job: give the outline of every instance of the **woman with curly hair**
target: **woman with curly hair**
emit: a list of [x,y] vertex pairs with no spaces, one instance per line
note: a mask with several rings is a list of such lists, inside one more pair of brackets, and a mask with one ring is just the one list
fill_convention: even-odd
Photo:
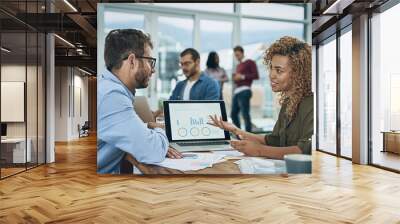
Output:
[[280,101],[281,107],[278,119],[273,129],[272,133],[264,136],[243,131],[232,124],[224,121],[220,117],[210,116],[211,120],[210,124],[231,132],[238,136],[240,140],[231,142],[232,147],[240,151],[249,156],[256,156],[267,157],[277,159],[282,159],[285,154],[311,154],[311,139],[313,132],[313,96],[311,84],[312,80],[311,69],[311,47],[307,44],[295,38],[285,36],[280,39],[271,45],[265,52],[264,61],[269,71],[269,75],[272,91],[280,93]]

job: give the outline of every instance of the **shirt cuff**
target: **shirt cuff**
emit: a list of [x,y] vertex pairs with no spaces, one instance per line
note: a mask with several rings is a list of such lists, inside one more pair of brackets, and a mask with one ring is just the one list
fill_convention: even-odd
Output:
[[302,153],[302,154],[306,154],[311,155],[311,150],[312,140],[310,139],[300,139],[297,144],[297,146],[301,149]]
[[269,134],[271,135],[266,135],[265,138],[266,145],[279,147],[280,145],[280,137],[278,136],[273,135]]

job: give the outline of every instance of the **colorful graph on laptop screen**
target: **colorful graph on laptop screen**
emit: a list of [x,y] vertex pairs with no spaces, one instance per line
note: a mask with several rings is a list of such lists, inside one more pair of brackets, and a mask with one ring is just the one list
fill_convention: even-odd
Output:
[[184,103],[178,104],[171,103],[169,106],[171,129],[171,136],[173,140],[179,140],[222,139],[226,138],[222,129],[206,124],[209,120],[209,115],[214,115],[221,116],[221,109],[219,103]]

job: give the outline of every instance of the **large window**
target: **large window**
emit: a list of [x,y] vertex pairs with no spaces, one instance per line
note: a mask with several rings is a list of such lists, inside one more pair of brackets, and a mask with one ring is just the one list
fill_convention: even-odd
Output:
[[116,29],[127,29],[131,28],[142,29],[144,28],[144,15],[134,13],[127,11],[106,11],[104,15],[104,17],[108,18],[104,20],[104,26],[105,26],[104,30],[105,34],[108,34],[111,30]]
[[158,28],[159,26],[158,37],[159,42],[158,51],[158,57],[159,61],[158,68],[157,92],[160,98],[168,99],[170,94],[179,78],[184,80],[184,76],[179,66],[179,58],[180,52],[189,47],[193,46],[193,19],[191,18],[168,17],[160,16],[158,19]]
[[342,156],[350,158],[352,157],[352,36],[351,29],[348,29],[346,33],[342,34],[340,38],[340,123],[340,144],[341,142],[340,151]]
[[318,98],[318,149],[332,153],[336,153],[336,73],[336,41],[335,36],[329,39],[326,43],[321,44],[318,49],[318,92],[317,90]]
[[209,4],[201,3],[155,3],[153,4],[157,6],[168,7],[179,8],[183,9],[194,10],[199,10],[209,12],[216,12],[229,13],[233,13],[234,11],[234,4],[232,3],[213,3],[213,7],[210,7]]
[[224,21],[206,20],[205,19],[200,21],[200,49],[202,61],[202,69],[206,69],[206,61],[209,52],[214,51],[218,53],[220,61],[219,62],[221,67],[223,67],[230,75],[232,68],[232,49],[233,41],[232,37],[233,31],[233,23],[228,21]]
[[[399,142],[400,136],[400,101],[398,96],[400,95],[400,70],[398,58],[398,54],[400,51],[400,45],[397,43],[400,38],[400,33],[393,27],[397,27],[400,20],[400,5],[397,5],[382,13],[375,15],[372,19],[372,56],[371,99],[371,119],[372,123],[371,127],[372,143],[372,163],[378,165],[398,170],[400,170],[400,156],[392,152],[400,148]],[[384,132],[387,132],[387,139],[384,139]]]
[[[266,16],[274,18],[286,19],[303,20],[304,18],[304,7],[296,5],[284,4],[268,3],[270,4],[260,3],[251,3],[247,4],[242,4],[242,9],[241,7],[242,14],[246,15],[257,16]],[[281,13],[284,12],[286,13]]]

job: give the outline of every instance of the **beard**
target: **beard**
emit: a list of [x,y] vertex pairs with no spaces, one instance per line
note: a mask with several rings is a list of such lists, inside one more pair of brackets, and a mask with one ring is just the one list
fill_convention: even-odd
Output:
[[139,66],[138,72],[135,77],[136,84],[136,88],[138,89],[147,88],[149,83],[149,76],[151,75],[148,75],[149,71],[146,71],[143,65],[143,63],[140,63],[140,68]]
[[193,76],[194,76],[196,72],[195,69],[196,68],[192,68],[188,70],[184,70],[183,72],[185,75],[187,79],[188,79]]

